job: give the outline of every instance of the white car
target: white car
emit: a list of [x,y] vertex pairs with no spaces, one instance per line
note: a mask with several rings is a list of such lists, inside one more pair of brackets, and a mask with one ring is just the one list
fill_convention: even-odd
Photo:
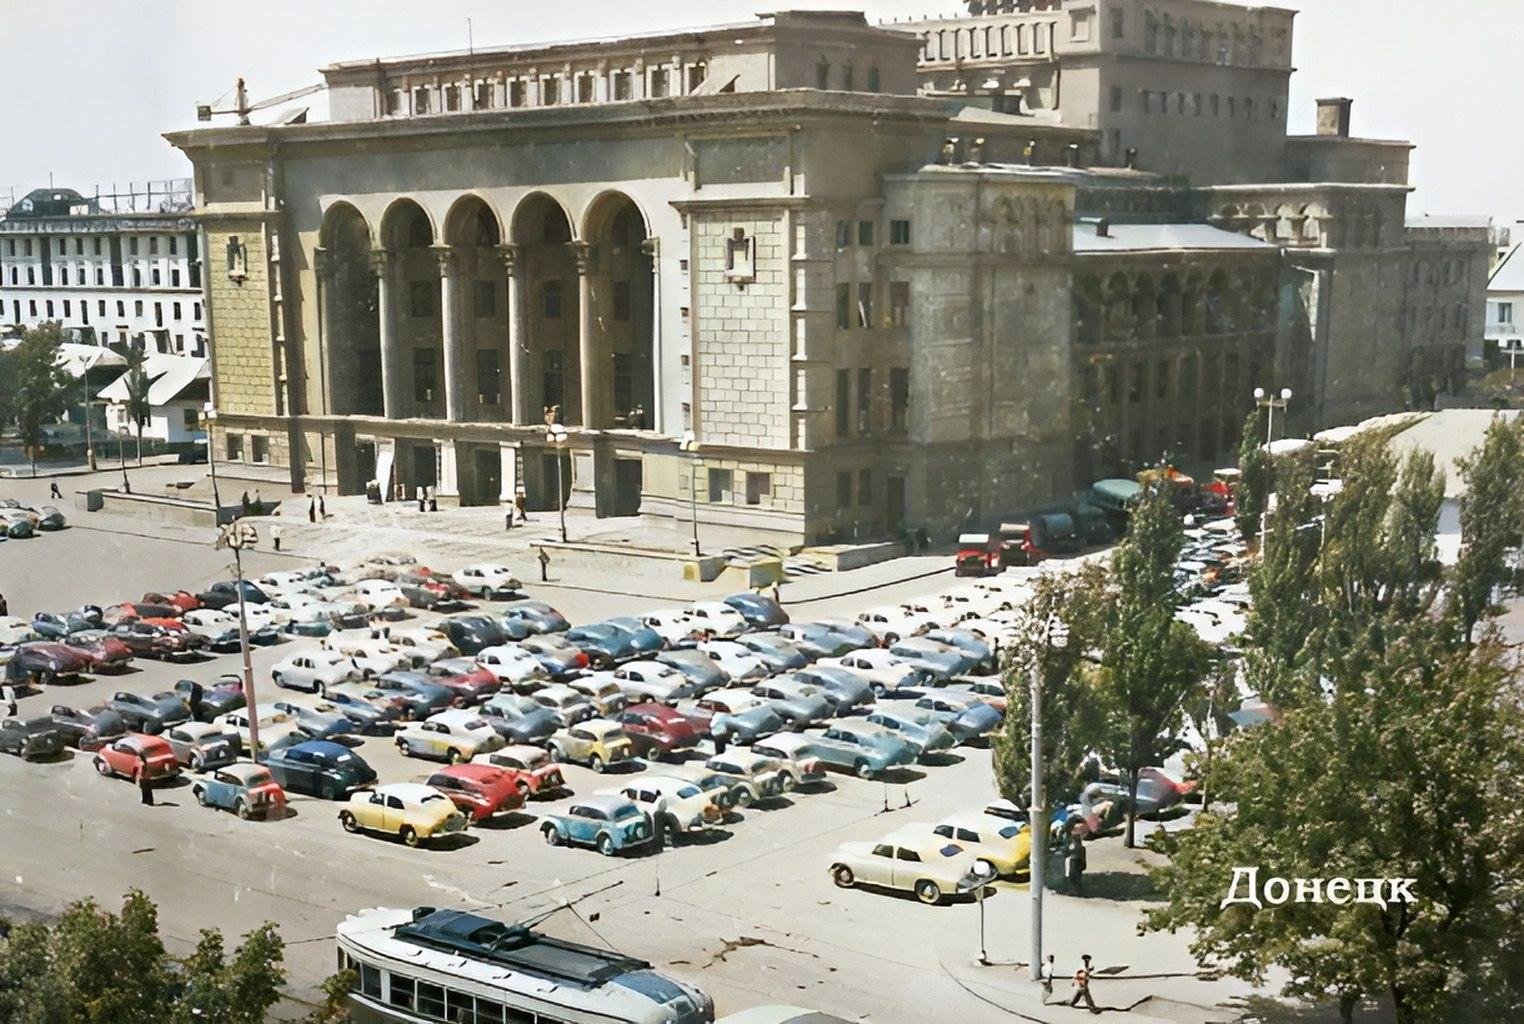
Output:
[[568,727],[598,716],[597,711],[586,695],[563,684],[554,684],[537,690],[530,695],[539,704],[555,713],[563,725]]
[[882,648],[868,648],[835,658],[823,659],[816,663],[820,666],[837,666],[853,673],[868,684],[876,697],[886,693],[893,693],[905,688],[914,687],[918,679],[916,670],[897,656]]
[[601,717],[613,719],[622,711],[629,702],[628,697],[609,672],[593,672],[567,679],[566,685],[585,696]]
[[518,688],[528,689],[550,680],[549,673],[533,652],[516,645],[500,645],[483,649],[476,656],[476,663],[491,672],[502,683]]
[[687,613],[697,626],[713,638],[733,638],[749,631],[751,627],[743,616],[734,608],[722,602],[695,602],[687,609]]
[[[273,712],[259,716],[258,723],[261,748],[269,749],[274,744],[296,734],[296,726],[285,713]],[[251,752],[251,717],[245,709],[224,714],[216,718],[213,723],[224,734],[239,737],[242,752]]]
[[273,572],[260,577],[255,582],[264,592],[271,597],[304,592],[309,586],[312,579],[319,574],[317,570],[294,570],[288,571]]
[[974,871],[976,864],[981,866],[981,875],[993,881],[995,869],[957,843],[932,834],[928,824],[909,824],[874,842],[847,842],[838,847],[828,872],[838,887],[849,888],[861,885],[911,892],[924,904],[940,904],[950,895],[957,893],[961,882]]
[[404,629],[391,629],[383,634],[385,639],[394,646],[414,652],[426,663],[459,656],[459,651],[443,632],[425,627],[416,627]]
[[410,722],[397,731],[394,740],[400,752],[408,756],[444,759],[450,763],[461,763],[483,753],[489,753],[505,746],[506,741],[489,722],[474,711],[463,709],[451,709],[436,714],[421,722]]
[[908,611],[901,607],[882,607],[863,611],[856,617],[856,621],[871,632],[881,642],[887,645],[907,637],[917,636],[936,627],[936,621],[928,614]]
[[686,611],[678,609],[667,609],[649,613],[642,617],[641,622],[658,634],[666,645],[670,646],[693,639],[701,627]]
[[271,671],[272,681],[278,686],[321,694],[329,687],[360,678],[361,670],[353,658],[338,652],[318,649],[293,652],[275,664]]
[[699,644],[697,649],[713,661],[728,674],[733,681],[756,680],[765,678],[770,674],[766,664],[761,658],[743,646],[730,640],[710,640]]
[[365,606],[368,610],[375,611],[392,608],[407,608],[410,602],[397,584],[386,580],[372,579],[359,582],[351,589],[354,599]]
[[658,826],[658,834],[665,833],[670,839],[683,832],[698,831],[719,824],[723,817],[723,812],[714,801],[713,796],[690,780],[669,776],[643,774],[622,786],[599,791],[599,795],[620,796],[630,800],[647,813]]
[[298,622],[315,622],[333,619],[337,617],[364,613],[366,609],[355,601],[330,600],[310,594],[296,593],[281,598],[271,603],[276,607],[287,612],[289,621]]
[[767,704],[766,700],[745,689],[732,688],[713,691],[705,695],[696,705],[706,713],[735,715]]
[[517,591],[522,588],[522,583],[507,566],[493,563],[479,563],[465,566],[453,574],[455,581],[472,593],[485,597],[497,590],[503,589]]
[[32,632],[31,623],[23,618],[9,616],[0,617],[0,644],[14,644],[22,642],[28,638]]
[[291,621],[289,612],[270,603],[262,604],[245,604],[245,617],[249,630],[255,630],[266,627],[281,628]]
[[394,646],[384,640],[366,639],[347,639],[340,635],[331,634],[322,640],[322,646],[326,649],[352,659],[362,678],[368,679],[394,671],[420,666],[425,662],[422,657],[408,650]]
[[[201,608],[185,612],[180,620],[189,632],[214,640],[220,638],[230,630],[237,630],[239,623],[237,615],[224,610]],[[256,628],[251,621],[248,626],[252,630]],[[246,603],[246,609],[255,607]]]
[[658,703],[668,703],[695,689],[686,675],[674,667],[655,661],[641,660],[626,663],[613,671],[612,677],[631,702],[651,701]]

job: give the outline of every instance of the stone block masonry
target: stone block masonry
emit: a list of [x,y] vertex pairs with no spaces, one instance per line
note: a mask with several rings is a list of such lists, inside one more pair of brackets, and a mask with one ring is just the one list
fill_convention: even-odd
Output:
[[[277,412],[267,256],[259,223],[253,221],[207,224],[206,237],[211,257],[206,275],[216,399],[221,413],[269,415]],[[230,276],[223,256],[237,246],[244,254],[238,265],[243,277]]]

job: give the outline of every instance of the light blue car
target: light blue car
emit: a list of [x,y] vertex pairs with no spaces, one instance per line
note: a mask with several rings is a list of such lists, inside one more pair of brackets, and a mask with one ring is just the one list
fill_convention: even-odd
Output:
[[808,741],[792,754],[797,761],[813,757],[828,768],[851,772],[865,779],[875,778],[896,766],[913,764],[917,758],[917,749],[897,735],[876,724],[853,720],[840,722],[818,734],[806,734]]
[[285,798],[283,791],[266,768],[260,765],[240,762],[225,766],[197,780],[192,787],[193,795],[202,806],[233,811],[241,818],[265,817],[284,808]]
[[540,826],[543,838],[550,846],[573,845],[593,846],[601,855],[613,856],[623,851],[650,843],[655,831],[645,813],[631,801],[615,796],[593,796],[573,803],[564,814],[545,815]]

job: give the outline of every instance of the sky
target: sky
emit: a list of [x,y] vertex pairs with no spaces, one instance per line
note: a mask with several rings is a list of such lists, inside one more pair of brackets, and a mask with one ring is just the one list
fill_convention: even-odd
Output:
[[[89,193],[97,183],[189,176],[189,164],[160,137],[164,131],[194,126],[194,105],[226,94],[241,73],[257,99],[317,82],[316,68],[332,61],[465,48],[469,31],[477,46],[571,39],[747,20],[770,5],[754,0],[586,0],[581,3],[497,0],[86,0],[0,0],[11,101],[0,114],[0,196],[54,183]],[[1316,96],[1354,96],[1354,134],[1367,137],[1405,138],[1415,143],[1410,214],[1489,215],[1506,225],[1524,217],[1524,147],[1510,127],[1524,120],[1524,95],[1508,74],[1512,63],[1481,44],[1524,36],[1524,5],[1515,0],[1451,0],[1441,8],[1414,0],[1289,0],[1278,5],[1298,9],[1290,130],[1310,133]],[[790,7],[861,9],[873,20],[911,19],[963,9],[955,0],[790,0]]]

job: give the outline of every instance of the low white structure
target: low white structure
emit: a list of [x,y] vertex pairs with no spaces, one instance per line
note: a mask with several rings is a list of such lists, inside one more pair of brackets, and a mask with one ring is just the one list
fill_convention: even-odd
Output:
[[[149,420],[144,426],[142,436],[173,444],[201,441],[206,437],[199,418],[208,400],[211,362],[203,357],[150,353],[145,360],[144,371],[150,382],[148,397],[150,408]],[[98,397],[106,402],[106,428],[113,433],[125,432],[135,438],[138,431],[127,415],[128,381],[130,374],[125,373],[100,390]]]
[[1493,270],[1488,282],[1485,333],[1485,355],[1490,367],[1517,367],[1524,361],[1524,254],[1520,251],[1524,243],[1512,246]]

